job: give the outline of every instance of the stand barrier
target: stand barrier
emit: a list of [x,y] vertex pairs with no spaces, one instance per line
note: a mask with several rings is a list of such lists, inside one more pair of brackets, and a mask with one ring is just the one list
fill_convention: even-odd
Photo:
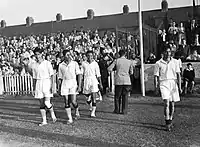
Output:
[[[29,74],[26,74],[22,75],[0,75],[0,95],[33,95],[34,93],[34,85],[32,76]],[[108,92],[108,96],[110,97],[114,97],[114,72],[111,72],[109,75],[108,80],[109,78],[108,84],[109,82]],[[57,82],[58,80],[56,72],[53,76],[53,92],[54,94],[57,93]]]

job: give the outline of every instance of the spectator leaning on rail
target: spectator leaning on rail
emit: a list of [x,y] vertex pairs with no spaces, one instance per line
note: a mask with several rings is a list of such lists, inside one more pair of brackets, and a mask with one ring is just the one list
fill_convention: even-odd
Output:
[[[115,93],[114,104],[115,106],[114,113],[120,114],[119,113],[123,114],[127,114],[128,104],[128,95],[131,88],[131,84],[130,75],[134,74],[133,73],[133,69],[132,62],[125,57],[126,53],[125,50],[120,50],[119,53],[120,58],[116,59],[108,68],[108,71],[116,70],[115,81]],[[122,110],[120,113],[120,104],[122,98]]]
[[[179,67],[177,60],[173,58],[172,57],[172,53],[170,47],[166,47],[163,52],[163,58],[156,62],[154,70],[154,75],[155,87],[155,91],[157,95],[159,91],[160,88],[162,98],[164,102],[164,113],[166,125],[166,129],[169,131],[171,130],[172,126],[172,119],[173,121],[175,102],[176,102],[180,101],[179,92],[182,93],[181,84],[180,65]],[[177,82],[178,80],[178,84],[177,86]]]

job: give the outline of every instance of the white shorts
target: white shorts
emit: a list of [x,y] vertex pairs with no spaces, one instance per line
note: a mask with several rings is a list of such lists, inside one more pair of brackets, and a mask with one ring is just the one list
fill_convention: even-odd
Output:
[[62,96],[67,95],[74,95],[78,94],[77,91],[77,84],[76,79],[71,79],[73,80],[64,80],[62,81],[61,90],[61,94]]
[[97,79],[95,78],[97,77],[92,78],[94,77],[90,78],[88,78],[88,77],[84,79],[83,94],[88,94],[95,93],[99,91],[98,84],[99,84]]
[[160,82],[160,87],[161,95],[163,100],[167,100],[175,102],[181,101],[180,100],[179,92],[177,82],[174,80],[165,80]]
[[39,80],[37,79],[35,87],[35,98],[40,99],[44,98],[45,97],[53,97],[53,95],[50,91],[51,83],[51,79],[39,79]]

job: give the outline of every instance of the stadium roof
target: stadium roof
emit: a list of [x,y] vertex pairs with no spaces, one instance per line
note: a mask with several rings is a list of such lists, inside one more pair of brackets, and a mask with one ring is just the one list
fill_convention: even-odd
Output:
[[[75,28],[79,29],[83,26],[83,29],[97,29],[101,30],[112,29],[116,27],[116,26],[120,28],[130,28],[138,26],[138,13],[136,12],[132,12],[128,14],[116,14],[112,15],[96,16],[91,20],[89,20],[85,17],[86,18],[79,18],[75,19],[63,20],[61,22],[51,21],[47,22],[35,23],[30,26],[29,27],[24,24],[25,25],[8,26],[5,28],[0,28],[0,34],[4,36],[10,36],[24,34],[22,35],[39,34],[43,34],[53,32],[66,32],[71,31]],[[188,15],[192,15],[193,10],[191,6],[190,7],[170,8],[168,12],[168,17],[171,18],[177,22],[184,21],[188,19],[189,19]],[[145,24],[149,24],[152,19],[155,20],[155,26],[153,27],[157,28],[162,21],[165,14],[159,9],[155,10],[145,11],[143,13],[143,23]]]

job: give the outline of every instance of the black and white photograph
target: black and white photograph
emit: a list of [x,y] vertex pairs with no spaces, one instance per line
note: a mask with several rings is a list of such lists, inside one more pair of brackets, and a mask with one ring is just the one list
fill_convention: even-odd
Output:
[[200,0],[56,0],[0,0],[0,147],[200,147]]

